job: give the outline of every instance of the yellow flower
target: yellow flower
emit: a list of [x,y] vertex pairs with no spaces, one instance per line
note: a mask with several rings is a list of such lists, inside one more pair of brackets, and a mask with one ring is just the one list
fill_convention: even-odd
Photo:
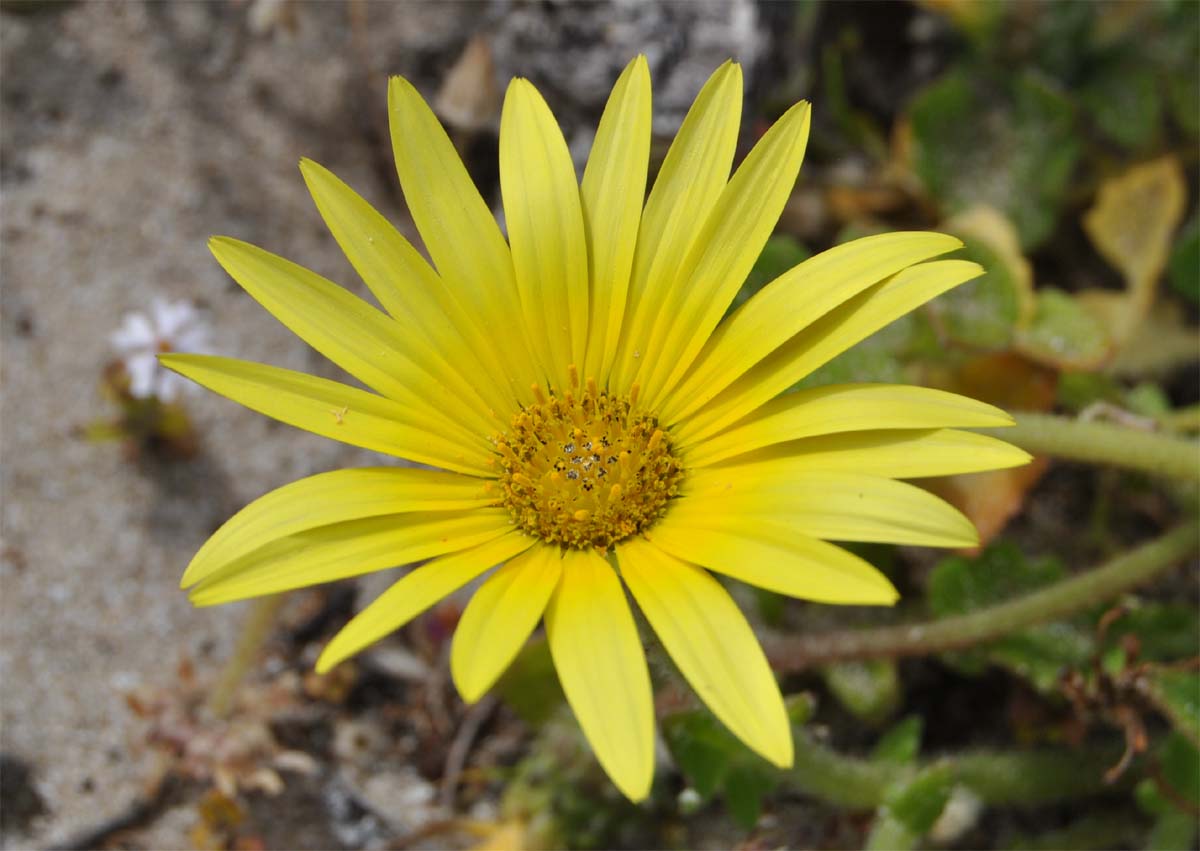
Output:
[[271,492],[235,515],[199,550],[182,579],[196,605],[224,603],[426,560],[352,620],[326,647],[316,666],[322,672],[390,633],[449,593],[500,565],[470,600],[452,641],[452,675],[465,701],[475,701],[491,687],[544,616],[551,654],[568,700],[601,765],[629,799],[644,799],[653,780],[654,722],[650,679],[626,588],[678,667],[710,709],[750,747],[780,767],[792,763],[792,739],[779,689],[749,625],[711,571],[791,596],[834,604],[891,604],[897,592],[870,564],[826,540],[962,547],[977,543],[973,525],[950,505],[903,480],[1023,464],[1026,454],[992,438],[955,429],[1010,424],[1002,410],[950,393],[895,385],[850,385],[784,392],[815,368],[915,306],[981,273],[973,262],[930,259],[960,247],[957,239],[933,233],[893,233],[863,238],[816,256],[779,277],[733,314],[722,318],[767,239],[794,185],[808,138],[810,105],[799,102],[774,124],[730,177],[740,121],[742,82],[739,66],[727,62],[706,82],[679,131],[646,199],[652,97],[646,60],[639,56],[620,75],[606,108],[580,185],[558,123],[532,84],[519,78],[508,87],[501,121],[500,164],[507,242],[431,110],[405,79],[390,81],[389,111],[398,176],[433,266],[348,186],[311,160],[300,166],[322,217],[386,314],[304,268],[245,243],[219,237],[210,244],[218,261],[256,300],[305,341],[375,392],[278,368],[212,356],[163,355],[168,367],[256,411],[329,438],[437,467],[347,469],[316,475]]

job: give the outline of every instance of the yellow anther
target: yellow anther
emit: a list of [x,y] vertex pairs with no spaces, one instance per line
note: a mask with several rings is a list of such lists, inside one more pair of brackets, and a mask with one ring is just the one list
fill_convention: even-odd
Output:
[[[662,515],[670,498],[678,491],[683,474],[666,436],[653,418],[632,413],[633,397],[616,397],[600,390],[594,378],[588,378],[586,392],[579,400],[571,393],[545,392],[535,384],[531,389],[537,402],[524,406],[512,419],[510,429],[494,439],[499,491],[497,501],[507,507],[515,524],[527,533],[562,547],[603,550],[647,528]],[[578,368],[568,368],[572,387],[578,389]]]
[[640,391],[640,383],[634,382],[631,387],[629,393],[629,404],[631,408],[636,405]]
[[570,386],[573,388],[578,388],[580,383],[579,374],[577,366],[573,363],[568,366],[568,375]]

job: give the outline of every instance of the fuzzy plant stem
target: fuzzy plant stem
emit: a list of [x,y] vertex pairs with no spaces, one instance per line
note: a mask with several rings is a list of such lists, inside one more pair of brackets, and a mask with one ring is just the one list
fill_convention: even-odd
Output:
[[247,673],[254,664],[262,647],[269,636],[277,614],[285,599],[284,593],[254,599],[244,622],[232,655],[226,663],[209,697],[208,708],[215,717],[224,718],[229,714],[238,688]]
[[[1020,752],[969,751],[939,758],[938,762],[949,766],[956,781],[967,787],[986,804],[1005,806],[1036,806],[1087,796],[1107,789],[1103,774],[1120,758],[1120,747],[1089,750],[1047,750]],[[832,804],[853,809],[872,809],[882,804],[890,787],[916,771],[915,767],[892,763],[868,761],[839,754],[817,741],[805,729],[795,729],[795,765],[784,774],[790,786]]]
[[768,656],[777,672],[799,671],[811,665],[855,659],[915,656],[962,648],[995,639],[1031,625],[1057,619],[1102,602],[1135,587],[1171,567],[1200,549],[1200,521],[1190,521],[1151,541],[1110,560],[1102,566],[1021,597],[959,615],[928,622],[800,636],[763,636]]
[[1200,443],[1175,436],[1143,431],[1101,422],[1083,421],[1053,415],[1030,412],[1014,413],[1016,424],[1012,427],[988,430],[992,434],[1036,455],[1047,455],[1071,460],[1126,468],[1164,477],[1195,480],[1200,479]]

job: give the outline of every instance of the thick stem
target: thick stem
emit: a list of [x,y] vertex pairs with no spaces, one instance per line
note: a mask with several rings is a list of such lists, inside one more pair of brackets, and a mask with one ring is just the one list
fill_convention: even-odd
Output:
[[216,718],[223,718],[229,713],[238,688],[248,670],[253,666],[262,647],[269,636],[275,617],[285,598],[283,593],[253,600],[233,653],[224,666],[209,698],[208,708]]
[[[957,782],[967,787],[986,804],[1025,806],[1040,805],[1087,796],[1111,788],[1104,780],[1105,771],[1120,758],[1121,748],[1115,747],[1090,750],[1046,750],[1019,752],[970,751],[938,758],[938,763],[948,765]],[[919,767],[871,761],[841,755],[819,743],[805,729],[795,729],[795,765],[785,775],[793,787],[833,804],[853,809],[870,809],[880,805],[892,784],[917,771]]]
[[1030,412],[1015,413],[1016,424],[1012,427],[988,430],[992,434],[1036,455],[1047,455],[1078,461],[1122,467],[1166,477],[1195,480],[1200,478],[1200,445],[1196,441],[1099,422],[1081,421],[1053,415]]
[[819,743],[804,729],[794,729],[794,765],[786,774],[792,785],[811,795],[833,804],[853,809],[870,809],[879,805],[888,787],[902,775],[904,768],[896,764],[871,762],[842,755]]
[[1053,620],[1103,602],[1142,583],[1200,549],[1200,521],[1191,521],[1096,568],[1024,596],[957,616],[929,622],[813,635],[763,637],[772,667],[781,672],[796,671],[812,665],[854,659],[923,655],[964,647],[995,639],[1030,625]]

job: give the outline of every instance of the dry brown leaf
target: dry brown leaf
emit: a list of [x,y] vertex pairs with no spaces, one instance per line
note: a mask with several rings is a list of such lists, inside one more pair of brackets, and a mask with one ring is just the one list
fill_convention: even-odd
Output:
[[[969,518],[978,530],[981,544],[986,544],[1002,530],[1007,522],[1021,510],[1026,495],[1047,469],[1048,459],[1038,458],[1026,466],[989,472],[942,477],[924,482],[928,489],[953,504]],[[1057,373],[1013,353],[999,353],[975,358],[964,365],[945,388],[1012,410],[1044,411],[1052,407],[1056,396]]]
[[468,131],[478,131],[490,125],[496,117],[500,103],[500,92],[496,82],[495,68],[491,48],[484,36],[478,35],[470,40],[463,52],[444,78],[433,102],[434,109],[441,118],[458,129]]

